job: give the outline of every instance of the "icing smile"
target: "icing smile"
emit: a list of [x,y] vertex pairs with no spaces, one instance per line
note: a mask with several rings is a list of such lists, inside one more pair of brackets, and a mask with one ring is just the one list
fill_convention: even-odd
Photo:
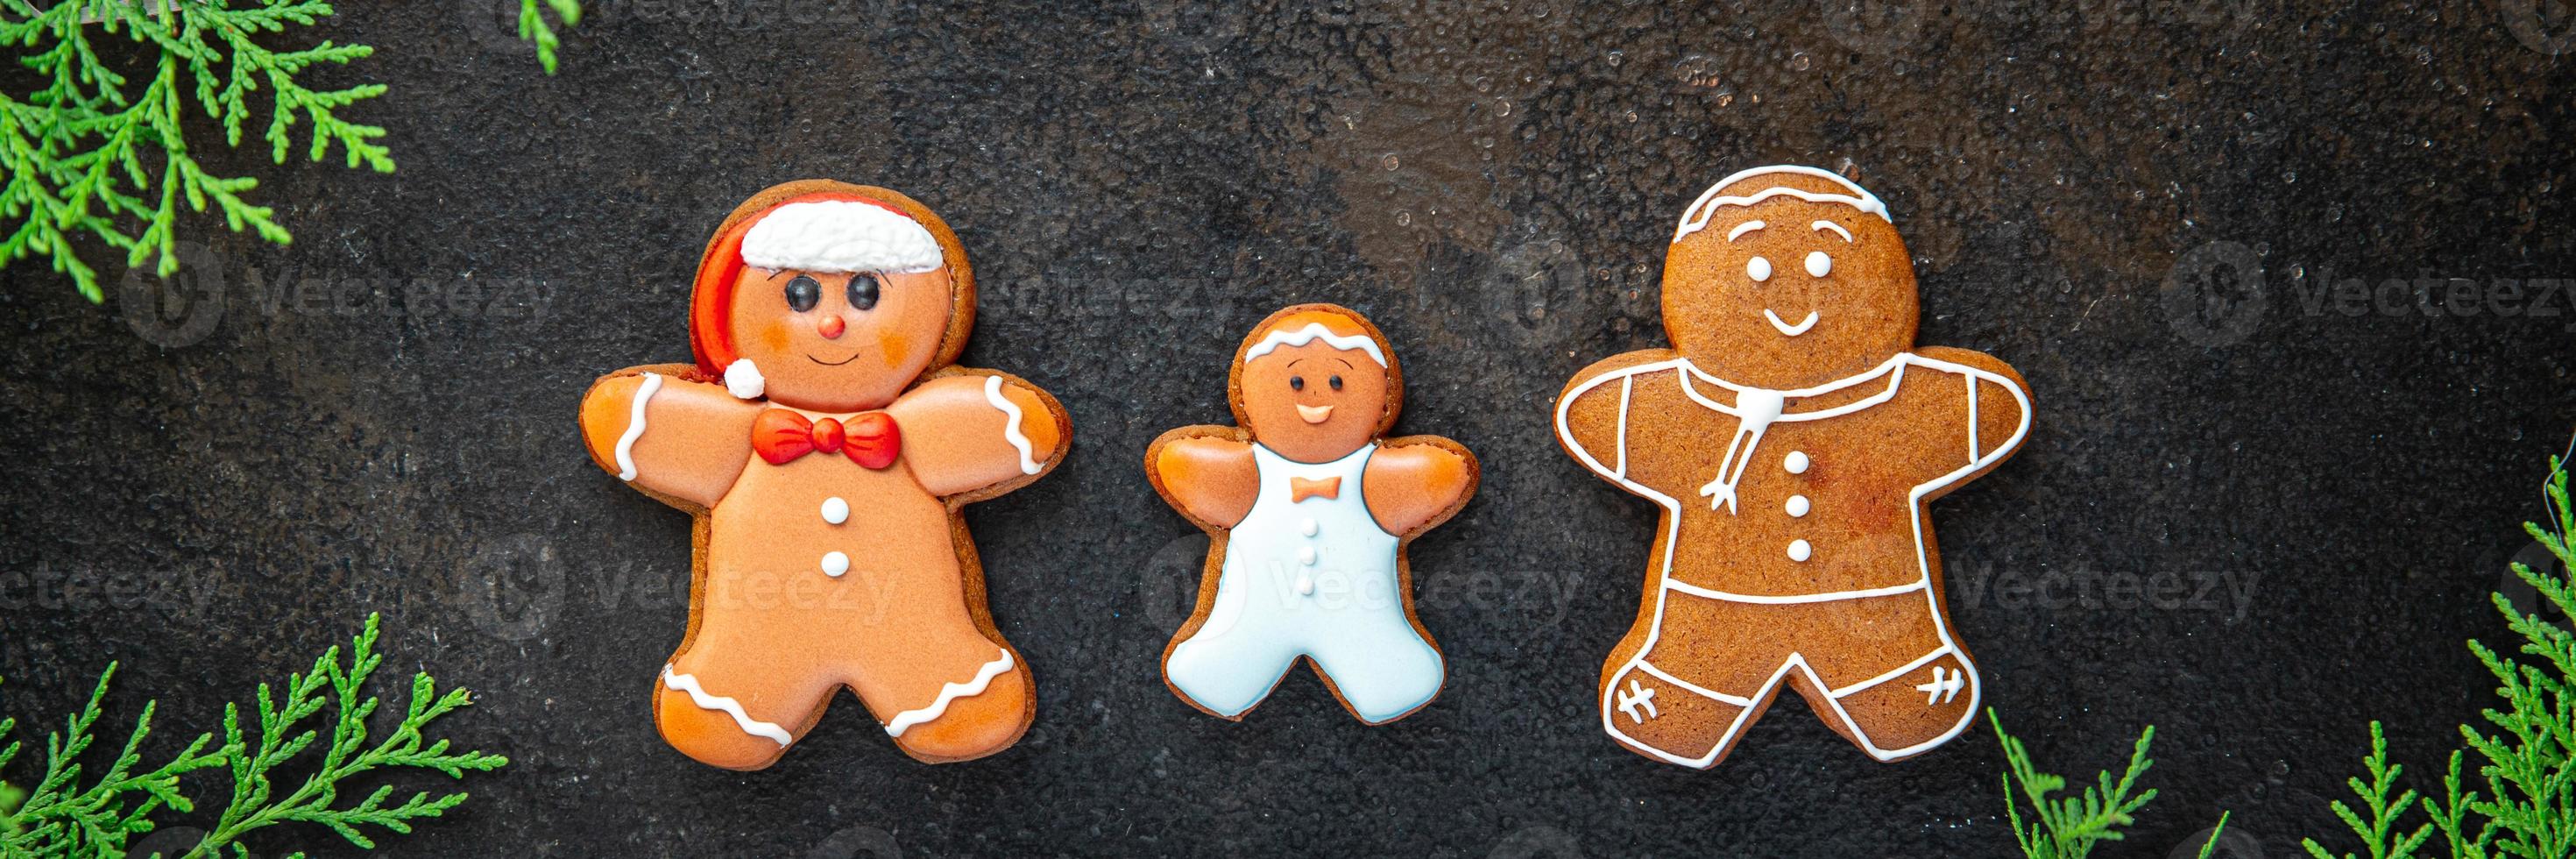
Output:
[[826,366],[840,366],[845,365],[853,361],[859,356],[855,351],[852,355],[837,362],[831,361],[827,361],[807,355],[809,361]]
[[1766,308],[1763,315],[1782,335],[1790,337],[1796,337],[1810,330],[1819,319],[1819,312],[1811,311],[1802,321],[1794,325],[1785,322],[1773,311]]
[[1310,406],[1301,404],[1296,407],[1300,417],[1308,424],[1320,424],[1329,419],[1334,407],[1329,405],[1323,406]]

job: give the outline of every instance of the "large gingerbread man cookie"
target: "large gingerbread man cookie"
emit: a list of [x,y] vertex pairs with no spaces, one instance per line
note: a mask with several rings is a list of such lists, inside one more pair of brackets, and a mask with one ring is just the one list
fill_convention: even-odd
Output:
[[1664,268],[1662,309],[1671,347],[1620,354],[1581,371],[1564,390],[1553,415],[1562,446],[1595,474],[1662,507],[1639,614],[1604,666],[1599,689],[1600,723],[1618,743],[1651,758],[1703,769],[1721,760],[1787,683],[1828,723],[1876,760],[1894,761],[1927,751],[1966,730],[1980,701],[1980,675],[1946,615],[1940,560],[1925,505],[1996,467],[2021,445],[2031,422],[2031,401],[2017,372],[1996,358],[1962,349],[1914,346],[1919,301],[1910,259],[1882,201],[1841,176],[1813,168],[1778,166],[1747,170],[1718,182],[1684,211]]
[[1069,441],[1068,417],[1052,396],[1007,373],[952,366],[972,327],[976,295],[968,261],[951,230],[931,210],[893,190],[803,180],[765,190],[737,208],[720,226],[699,264],[689,322],[695,365],[641,365],[604,376],[586,393],[579,422],[598,466],[653,497],[696,516],[694,581],[687,635],[654,682],[654,718],[667,742],[698,761],[735,770],[767,767],[816,723],[838,688],[851,688],[904,752],[926,762],[963,761],[999,752],[1024,734],[1036,712],[1026,661],[999,634],[987,610],[981,568],[959,512],[963,505],[1024,487],[1058,463]]
[[1474,456],[1452,440],[1434,436],[1384,437],[1401,410],[1403,373],[1382,333],[1355,311],[1323,303],[1286,307],[1257,326],[1238,348],[1228,381],[1235,426],[1189,426],[1163,433],[1145,454],[1148,477],[1165,500],[1213,538],[1195,611],[1165,651],[1166,684],[1187,703],[1213,715],[1237,720],[1267,696],[1297,661],[1308,661],[1352,715],[1371,725],[1398,720],[1432,701],[1444,681],[1444,659],[1414,614],[1407,543],[1455,514],[1474,493],[1479,471]]

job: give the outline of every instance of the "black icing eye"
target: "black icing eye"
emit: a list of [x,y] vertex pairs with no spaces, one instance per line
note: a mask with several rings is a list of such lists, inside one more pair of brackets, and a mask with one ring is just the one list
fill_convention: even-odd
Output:
[[847,301],[855,309],[864,311],[872,309],[878,303],[880,295],[880,284],[874,275],[862,273],[852,276],[847,285]]
[[800,275],[791,280],[784,289],[784,295],[791,309],[800,313],[810,311],[816,307],[820,300],[821,290],[820,283],[808,276]]
[[1292,376],[1289,382],[1291,389],[1297,391],[1301,391],[1305,388],[1305,383],[1302,376]]
[[1343,386],[1343,379],[1337,374],[1329,377],[1329,384],[1331,388],[1336,391],[1342,390]]

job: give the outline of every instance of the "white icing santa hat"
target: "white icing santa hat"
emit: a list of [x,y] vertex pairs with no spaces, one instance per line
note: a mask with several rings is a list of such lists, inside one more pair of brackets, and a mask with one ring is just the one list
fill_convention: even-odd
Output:
[[[1819,168],[1790,165],[1771,165],[1741,171],[1719,180],[1684,210],[1673,239],[1675,243],[1707,227],[1716,211],[1729,206],[1750,206],[1775,196],[1790,196],[1811,202],[1837,203],[1853,207],[1893,223],[1883,201],[1845,177]],[[1803,176],[1824,179],[1844,193],[1815,192],[1780,184],[1750,187],[1734,195],[1720,195],[1723,190],[1756,176]]]
[[743,238],[741,257],[746,266],[772,270],[799,270],[830,273],[918,273],[938,269],[943,263],[941,247],[931,233],[919,223],[896,209],[867,200],[823,200],[785,204],[759,218]]

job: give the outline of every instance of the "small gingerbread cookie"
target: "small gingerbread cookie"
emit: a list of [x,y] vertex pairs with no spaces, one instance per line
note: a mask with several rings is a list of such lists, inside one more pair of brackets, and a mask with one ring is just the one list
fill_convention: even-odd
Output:
[[1306,659],[1353,716],[1371,725],[1395,721],[1431,702],[1444,682],[1443,658],[1415,616],[1406,543],[1455,514],[1473,494],[1480,473],[1474,456],[1450,439],[1433,436],[1383,437],[1396,421],[1402,399],[1402,373],[1384,336],[1359,313],[1326,303],[1286,307],[1256,326],[1239,348],[1229,377],[1229,398],[1237,426],[1189,426],[1166,432],[1146,452],[1147,475],[1164,499],[1213,538],[1195,611],[1165,651],[1166,684],[1186,702],[1213,715],[1237,721],[1271,692],[1298,659]]
[[694,577],[688,634],[655,680],[653,712],[666,741],[699,762],[744,771],[768,766],[817,722],[838,687],[854,691],[905,753],[930,763],[967,760],[999,752],[1024,734],[1036,713],[1029,669],[988,616],[981,569],[959,508],[1027,485],[1058,463],[1070,442],[1067,416],[1052,396],[1006,373],[950,366],[964,346],[975,312],[972,271],[952,231],[926,207],[892,190],[804,180],[767,189],[737,208],[716,231],[697,272],[689,320],[695,365],[647,365],[601,377],[584,398],[579,422],[597,465],[647,494],[696,516]]
[[1991,470],[2015,452],[2030,429],[2031,401],[2016,371],[1991,356],[1959,349],[1914,346],[1918,299],[1910,258],[1882,202],[1844,177],[1813,168],[1778,166],[1747,170],[1719,181],[1685,210],[1669,250],[1663,278],[1663,322],[1674,348],[1624,353],[1586,368],[1564,389],[1553,415],[1560,442],[1587,469],[1663,508],[1637,619],[1606,662],[1599,686],[1600,723],[1619,743],[1650,758],[1703,769],[1720,761],[1787,682],[1837,731],[1878,761],[1894,761],[1927,751],[1966,730],[1980,701],[1980,676],[1945,614],[1941,567],[1925,505]]

